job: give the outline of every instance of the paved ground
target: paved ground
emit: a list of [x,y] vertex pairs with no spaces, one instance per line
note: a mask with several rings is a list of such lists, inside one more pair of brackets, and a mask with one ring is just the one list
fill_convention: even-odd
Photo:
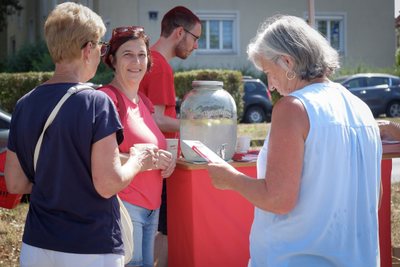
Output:
[[394,158],[393,161],[392,174],[392,178],[391,176],[392,183],[396,182],[400,182],[400,158]]

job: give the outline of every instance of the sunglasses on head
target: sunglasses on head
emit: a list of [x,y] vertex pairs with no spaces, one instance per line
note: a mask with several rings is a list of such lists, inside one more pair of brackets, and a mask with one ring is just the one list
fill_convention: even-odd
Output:
[[[132,37],[140,33],[144,33],[144,28],[140,26],[126,26],[122,27],[118,27],[113,29],[112,34],[111,40],[115,38],[128,37]],[[110,43],[103,43],[101,49],[101,56],[105,56],[108,52],[110,48]]]
[[113,29],[112,34],[112,38],[117,37],[122,37],[134,35],[138,33],[144,32],[144,28],[140,26],[123,26],[125,27],[120,27]]

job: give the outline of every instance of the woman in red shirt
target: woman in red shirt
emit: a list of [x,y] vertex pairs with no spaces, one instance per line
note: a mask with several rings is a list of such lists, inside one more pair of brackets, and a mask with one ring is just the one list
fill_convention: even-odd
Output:
[[153,266],[154,239],[158,224],[159,209],[161,202],[162,179],[170,176],[175,167],[175,158],[166,150],[166,140],[151,116],[152,103],[143,95],[138,93],[140,81],[151,66],[151,60],[149,50],[149,41],[142,27],[129,26],[114,29],[109,43],[102,48],[108,50],[103,59],[106,64],[114,70],[114,78],[111,83],[99,89],[104,92],[112,99],[117,108],[124,131],[124,140],[119,147],[121,153],[127,153],[132,146],[143,143],[158,146],[159,160],[155,163],[154,168],[137,175],[132,183],[119,194],[130,214],[134,228],[134,251],[133,258],[128,266]]

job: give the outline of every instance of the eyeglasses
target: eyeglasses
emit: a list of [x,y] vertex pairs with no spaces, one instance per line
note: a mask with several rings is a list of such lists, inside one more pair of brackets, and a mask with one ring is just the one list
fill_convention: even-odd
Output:
[[106,55],[107,54],[110,47],[110,44],[106,42],[101,42],[102,44],[100,52],[101,52],[100,55],[102,57]]
[[200,38],[201,37],[194,34],[181,25],[175,24],[174,22],[174,26],[177,27],[182,27],[185,32],[190,34],[190,35],[194,37],[195,41],[198,41]]
[[107,42],[101,41],[96,42],[94,41],[87,41],[89,42],[86,42],[82,45],[81,49],[82,49],[87,46],[88,43],[90,43],[94,45],[100,45],[101,47],[100,52],[102,53],[99,55],[103,56],[108,52],[109,44]]

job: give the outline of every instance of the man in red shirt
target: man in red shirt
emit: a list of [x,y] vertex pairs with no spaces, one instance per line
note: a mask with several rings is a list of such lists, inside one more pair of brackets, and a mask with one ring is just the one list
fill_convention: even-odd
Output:
[[[159,38],[151,48],[151,53],[153,62],[152,69],[145,76],[141,82],[139,90],[147,96],[152,102],[154,106],[153,118],[160,129],[164,134],[166,138],[179,138],[179,119],[176,118],[176,112],[175,108],[176,102],[176,96],[175,92],[173,70],[169,63],[170,60],[176,57],[186,59],[194,50],[198,48],[198,40],[201,35],[201,22],[199,18],[188,9],[182,6],[177,6],[166,13],[163,18],[161,24],[161,33]],[[167,231],[165,182],[164,180],[161,210],[160,208],[159,231],[156,240],[155,259],[159,266],[166,266],[167,251],[161,251],[161,255],[157,256],[158,251],[157,247],[167,248],[167,243],[166,239]]]

